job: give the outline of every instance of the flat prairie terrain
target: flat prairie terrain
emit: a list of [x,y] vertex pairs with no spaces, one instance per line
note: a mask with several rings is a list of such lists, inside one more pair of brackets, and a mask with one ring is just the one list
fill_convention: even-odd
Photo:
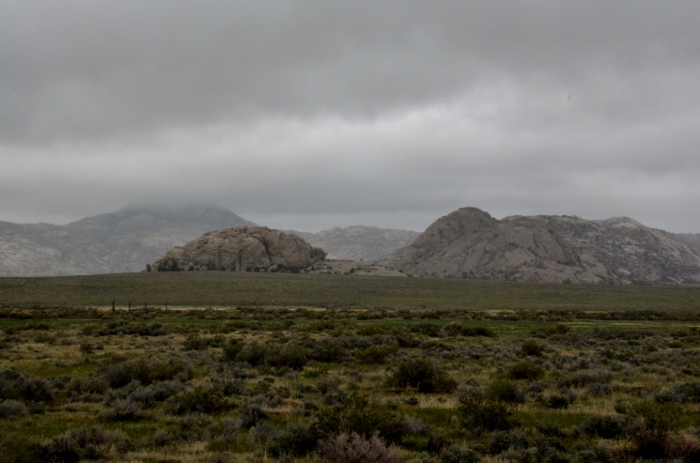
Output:
[[700,287],[538,285],[506,282],[439,279],[216,272],[183,272],[104,275],[57,278],[4,278],[0,282],[0,462],[43,461],[204,462],[304,461],[309,462],[617,462],[700,461]]

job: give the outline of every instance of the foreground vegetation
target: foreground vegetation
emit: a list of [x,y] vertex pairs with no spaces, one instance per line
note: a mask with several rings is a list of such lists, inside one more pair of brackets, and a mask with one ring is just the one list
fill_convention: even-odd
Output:
[[[0,280],[0,462],[37,461],[211,462],[242,461],[375,462],[597,462],[700,461],[700,288],[554,286],[441,280],[292,275],[243,275],[216,272],[188,277],[161,278],[150,275]],[[129,289],[134,308],[111,310],[110,301]],[[229,304],[237,296],[258,303],[211,308],[172,310],[172,306],[215,306]],[[76,301],[72,306],[55,302],[62,297]],[[168,297],[169,311],[155,296]],[[142,296],[154,301],[144,310]]]

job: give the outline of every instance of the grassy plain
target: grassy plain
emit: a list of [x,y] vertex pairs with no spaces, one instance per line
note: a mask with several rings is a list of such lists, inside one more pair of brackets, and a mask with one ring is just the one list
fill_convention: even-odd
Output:
[[585,462],[700,461],[700,287],[537,285],[506,282],[437,279],[215,272],[105,275],[57,278],[0,278],[0,462],[41,461],[208,462],[242,461],[373,462]]

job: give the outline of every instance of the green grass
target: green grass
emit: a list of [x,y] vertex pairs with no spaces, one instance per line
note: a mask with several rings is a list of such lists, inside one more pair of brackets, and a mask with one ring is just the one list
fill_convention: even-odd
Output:
[[[268,441],[245,428],[226,441],[222,431],[240,418],[249,404],[263,404],[267,428],[280,433],[290,423],[308,423],[345,400],[337,397],[358,393],[371,401],[371,408],[396,417],[406,416],[429,427],[431,432],[410,431],[401,444],[411,454],[407,461],[420,461],[433,435],[475,450],[484,457],[491,433],[474,432],[460,423],[459,396],[475,389],[485,393],[516,364],[525,360],[543,365],[547,372],[537,381],[516,381],[517,388],[525,395],[525,403],[515,405],[515,417],[530,436],[539,436],[542,425],[554,426],[566,434],[564,451],[572,460],[580,447],[597,445],[597,441],[575,431],[591,416],[614,414],[617,402],[653,401],[657,395],[680,384],[700,381],[700,287],[682,287],[542,285],[505,282],[437,279],[215,272],[187,272],[160,274],[130,274],[56,278],[0,278],[0,371],[13,369],[50,384],[56,398],[51,404],[34,404],[30,415],[0,418],[0,445],[9,441],[20,452],[22,439],[39,444],[84,424],[124,431],[141,456],[130,454],[110,455],[116,461],[175,461],[210,462],[217,453],[231,461],[266,461]],[[87,394],[71,386],[73,379],[101,378],[110,367],[135,359],[161,356],[185,363],[190,374],[172,379],[189,390],[235,376],[245,387],[228,398],[234,406],[205,416],[197,412],[177,417],[165,403],[143,409],[141,420],[113,423],[99,417],[138,384]],[[460,385],[451,393],[429,394],[389,386],[386,380],[400,361],[429,358]],[[228,340],[274,347],[296,342],[305,347],[308,361],[299,371],[265,362],[251,367],[222,354]],[[686,434],[700,426],[700,404],[684,403],[677,423]],[[451,322],[492,330],[494,337],[470,337],[438,329]],[[548,409],[544,398],[571,392],[573,403],[567,410]],[[395,352],[379,363],[366,363],[366,346],[389,347]],[[534,335],[545,349],[540,356],[525,358],[520,346]],[[568,387],[577,376],[594,380],[601,395],[594,395],[584,383]],[[175,437],[166,447],[154,447],[155,435],[166,431]],[[345,353],[337,358],[318,356],[338,342]],[[324,393],[334,381],[341,395]],[[440,449],[431,449],[430,461],[438,461]],[[321,461],[314,455],[292,461]],[[113,313],[109,309],[114,298],[120,310]],[[632,439],[626,437],[613,443],[619,447]],[[637,457],[628,453],[622,461],[630,463]],[[165,302],[182,310],[163,310]],[[133,311],[123,310],[131,300]]]
[[447,308],[505,310],[559,310],[563,311],[648,310],[700,311],[700,286],[631,286],[535,284],[511,282],[423,278],[375,277],[334,275],[277,274],[225,272],[177,272],[173,273],[142,273],[42,278],[0,278],[0,304],[6,306],[93,306],[110,307],[113,299],[121,309],[131,302],[133,309],[143,307],[146,302],[150,307],[177,306],[199,307],[264,306],[352,307],[357,308]]

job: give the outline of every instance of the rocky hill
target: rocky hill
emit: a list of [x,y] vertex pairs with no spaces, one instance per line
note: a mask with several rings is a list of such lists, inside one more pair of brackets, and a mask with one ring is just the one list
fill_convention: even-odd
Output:
[[177,208],[131,207],[112,213],[94,216],[63,226],[44,224],[16,224],[0,221],[0,276],[49,276],[142,271],[146,264],[156,259],[169,249],[193,239],[207,231],[237,225],[254,225],[226,209],[210,207],[187,207]]
[[206,233],[183,246],[172,249],[150,266],[154,271],[209,270],[254,271],[264,271],[268,272],[283,271],[299,272],[307,269],[316,262],[325,259],[326,253],[321,249],[313,247],[298,236],[265,227],[236,226]]
[[495,279],[541,282],[608,283],[619,284],[700,283],[700,250],[674,238],[672,234],[645,226],[629,218],[616,218],[600,221],[594,221],[568,216],[514,216],[496,220],[487,213],[475,208],[462,208],[436,221],[410,245],[395,252],[382,264],[409,274],[420,276]]
[[307,241],[314,246],[324,249],[328,254],[328,259],[334,259],[375,262],[384,258],[392,252],[411,243],[420,234],[413,231],[381,228],[365,226],[353,226],[345,228],[337,227],[313,234],[301,235]]
[[679,234],[671,234],[675,239],[684,243],[691,245],[700,250],[700,234],[686,233]]

